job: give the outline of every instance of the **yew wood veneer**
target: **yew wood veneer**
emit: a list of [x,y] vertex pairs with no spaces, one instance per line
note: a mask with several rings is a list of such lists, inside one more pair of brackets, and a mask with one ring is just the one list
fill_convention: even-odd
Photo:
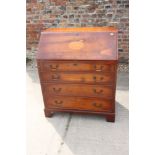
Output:
[[38,51],[36,56],[38,69],[44,102],[45,109],[44,110],[46,117],[51,117],[54,112],[72,112],[85,113],[100,114],[105,116],[107,121],[111,122],[115,122],[115,97],[116,85],[117,65],[118,61],[117,40],[117,29],[110,27],[103,27],[89,28],[52,28],[48,29],[41,33]]

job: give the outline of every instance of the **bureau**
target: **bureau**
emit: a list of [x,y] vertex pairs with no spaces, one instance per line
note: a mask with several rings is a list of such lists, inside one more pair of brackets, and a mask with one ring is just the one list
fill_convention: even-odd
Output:
[[115,122],[115,95],[116,87],[117,65],[118,61],[117,40],[117,29],[110,27],[101,27],[91,28],[85,27],[87,28],[50,28],[42,32],[41,34],[36,57],[38,70],[41,86],[44,103],[44,112],[46,117],[50,117],[56,112],[71,112],[84,113],[99,114],[104,116],[108,122]]

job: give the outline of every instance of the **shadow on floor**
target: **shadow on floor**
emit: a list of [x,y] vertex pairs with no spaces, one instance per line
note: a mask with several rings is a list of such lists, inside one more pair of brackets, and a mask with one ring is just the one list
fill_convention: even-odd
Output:
[[127,90],[128,92],[129,88],[129,73],[123,72],[118,72],[117,75],[117,88],[115,89],[120,90]]
[[[93,115],[71,114],[59,113],[55,113],[53,117],[53,118],[48,118],[49,123],[54,127],[59,134],[63,140],[60,145],[60,148],[58,153],[64,152],[65,146],[66,144],[72,152],[73,154],[78,155],[78,154],[83,155],[103,155],[103,152],[108,154],[109,155],[127,155],[128,153],[128,132],[129,114],[128,109],[127,109],[117,102],[116,105],[116,121],[117,122],[113,123],[106,122],[105,118],[103,116]],[[65,117],[69,117],[68,121],[66,126],[64,126],[66,132],[62,133],[62,130],[59,130],[59,128],[58,123],[54,121],[56,120],[54,118],[59,117],[59,115],[63,115]]]
[[38,72],[38,70],[37,69],[33,69],[28,66],[27,65],[26,71],[30,78],[31,78],[32,82],[36,83],[40,83]]
[[[66,152],[66,147],[68,147],[70,151],[71,151],[73,155],[102,155],[106,154],[111,155],[128,155],[128,131],[129,115],[129,111],[120,103],[116,102],[116,119],[115,123],[111,123],[107,122],[103,116],[95,115],[70,114],[66,113],[55,113],[53,117],[54,118],[48,118],[47,120],[55,129],[62,139],[58,152],[59,155],[64,155],[65,150]],[[124,91],[128,90],[128,74],[126,73],[118,73],[117,84],[117,90],[120,90]],[[28,70],[27,72],[33,83],[35,83],[40,84],[39,80],[37,70]],[[58,120],[66,118],[67,122],[67,124],[61,125],[64,129],[63,131],[62,128],[61,129],[59,125]],[[65,154],[69,155],[71,154],[67,153]]]

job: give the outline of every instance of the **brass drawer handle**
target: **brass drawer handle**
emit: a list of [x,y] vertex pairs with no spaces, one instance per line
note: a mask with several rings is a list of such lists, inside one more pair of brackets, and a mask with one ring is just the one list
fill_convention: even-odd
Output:
[[62,101],[60,101],[56,100],[53,102],[58,105],[60,105],[64,102]]
[[56,74],[53,74],[52,76],[52,80],[59,80],[60,79],[60,75]]
[[98,67],[97,65],[94,65],[95,71],[103,71],[104,66],[102,66],[102,65]]
[[100,103],[101,104],[93,103],[92,104],[93,106],[97,108],[103,108],[103,105]]
[[93,89],[94,93],[99,94],[100,94],[104,91],[101,89],[97,91],[97,89]]
[[[97,76],[93,76],[93,79],[96,83],[97,81]],[[101,82],[104,78],[105,77],[100,77],[99,79]]]
[[50,65],[51,70],[57,70],[59,66],[58,64],[54,65]]
[[54,86],[53,91],[58,93],[59,92],[61,91],[61,88],[55,88]]

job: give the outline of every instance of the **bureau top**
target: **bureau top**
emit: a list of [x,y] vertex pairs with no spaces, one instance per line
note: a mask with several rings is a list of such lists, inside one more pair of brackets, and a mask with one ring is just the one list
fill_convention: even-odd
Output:
[[43,31],[46,32],[117,32],[117,29],[113,27],[83,27],[79,28],[49,28]]
[[116,29],[112,27],[86,27],[82,28],[50,28],[42,32],[40,38],[37,55],[37,59],[41,59],[60,60],[116,60],[118,59],[117,42],[117,29]]

